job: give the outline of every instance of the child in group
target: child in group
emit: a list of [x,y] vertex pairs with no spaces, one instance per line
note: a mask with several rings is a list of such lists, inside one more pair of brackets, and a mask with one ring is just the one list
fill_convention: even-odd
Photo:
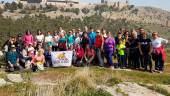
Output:
[[52,66],[51,54],[52,50],[52,46],[50,46],[49,45],[48,50],[46,50],[44,54],[45,56],[45,63],[46,61],[45,66],[48,67]]
[[32,43],[31,43],[27,46],[29,47],[25,46],[27,47],[28,56],[30,57],[34,57],[35,53],[34,55],[35,51],[35,50],[33,46],[32,47]]
[[126,66],[125,59],[126,61],[125,54],[125,47],[126,49],[125,44],[123,39],[119,39],[119,42],[116,46],[118,57],[118,67],[123,68],[127,67]]

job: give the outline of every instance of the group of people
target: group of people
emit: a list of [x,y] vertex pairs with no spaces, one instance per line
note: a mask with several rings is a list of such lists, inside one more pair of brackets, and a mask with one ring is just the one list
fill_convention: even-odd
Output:
[[[100,67],[119,68],[123,68],[142,69],[152,72],[154,71],[162,73],[164,69],[165,56],[166,57],[164,48],[168,44],[168,40],[159,37],[158,32],[153,32],[151,37],[142,27],[136,30],[128,31],[127,29],[123,28],[118,31],[114,37],[112,34],[114,32],[108,32],[104,29],[94,31],[93,27],[85,27],[83,31],[80,29],[73,29],[67,32],[60,27],[58,30],[53,32],[49,31],[45,35],[39,29],[36,35],[33,35],[28,29],[24,35],[18,34],[15,38],[15,36],[9,38],[5,43],[3,47],[7,63],[7,69],[10,71],[20,70],[27,69],[32,69],[33,71],[44,70],[44,67],[52,67],[51,52],[60,51],[73,51],[72,66],[87,66],[96,65]],[[156,62],[155,63],[155,68],[152,68],[152,61]],[[113,62],[115,58],[118,62]],[[147,69],[149,65],[149,70]]]

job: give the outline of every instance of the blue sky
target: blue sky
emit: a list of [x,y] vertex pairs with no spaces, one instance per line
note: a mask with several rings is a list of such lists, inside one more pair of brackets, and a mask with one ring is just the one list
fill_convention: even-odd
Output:
[[[161,8],[165,10],[166,10],[170,11],[170,0],[129,0],[130,4],[133,4],[139,6],[151,6]],[[102,0],[80,0],[80,2],[97,3],[98,3]],[[4,1],[10,2],[13,0],[3,0]],[[126,1],[124,0],[114,0],[117,1]],[[0,1],[3,1],[1,0]]]

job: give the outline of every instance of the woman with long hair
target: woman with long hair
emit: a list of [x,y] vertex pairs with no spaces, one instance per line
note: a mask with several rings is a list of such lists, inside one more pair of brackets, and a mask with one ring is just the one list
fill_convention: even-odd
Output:
[[37,30],[37,35],[35,37],[36,42],[39,43],[43,43],[44,41],[44,36],[40,29]]
[[32,44],[34,44],[34,40],[33,36],[30,31],[31,30],[27,30],[23,38],[23,43],[24,41],[25,46],[27,46],[31,43]]

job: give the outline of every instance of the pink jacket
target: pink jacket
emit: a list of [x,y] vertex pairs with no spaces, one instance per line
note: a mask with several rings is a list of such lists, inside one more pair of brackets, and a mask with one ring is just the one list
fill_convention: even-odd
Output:
[[34,42],[33,36],[31,35],[25,35],[23,38],[24,43],[26,46],[30,44],[30,43],[33,44]]

